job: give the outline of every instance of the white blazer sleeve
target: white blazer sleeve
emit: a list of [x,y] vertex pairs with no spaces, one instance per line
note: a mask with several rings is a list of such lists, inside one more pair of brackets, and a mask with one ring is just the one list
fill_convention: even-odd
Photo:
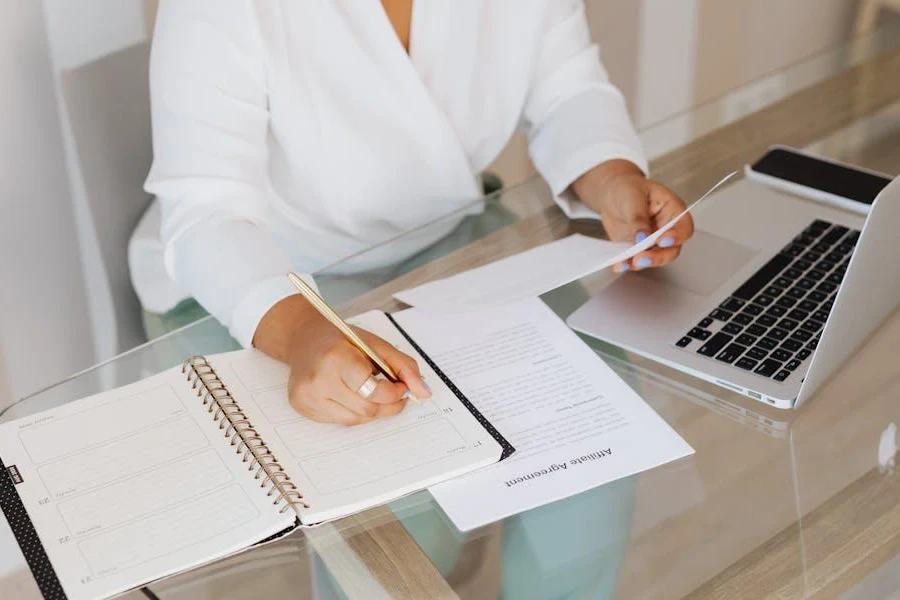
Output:
[[162,0],[159,7],[150,65],[154,160],[145,188],[158,197],[162,209],[161,230],[166,269],[170,277],[222,323],[245,348],[251,345],[256,326],[269,308],[293,291],[284,275],[291,265],[268,231],[266,216],[268,111],[265,75],[254,21],[245,0]]
[[599,216],[578,201],[567,190],[573,181],[596,165],[611,159],[627,159],[647,172],[647,165],[640,142],[629,117],[624,99],[620,91],[609,82],[608,76],[600,61],[597,46],[591,42],[583,0],[547,0],[546,20],[531,88],[524,108],[523,123],[529,139],[529,151],[534,165],[549,184],[561,208],[571,217]]

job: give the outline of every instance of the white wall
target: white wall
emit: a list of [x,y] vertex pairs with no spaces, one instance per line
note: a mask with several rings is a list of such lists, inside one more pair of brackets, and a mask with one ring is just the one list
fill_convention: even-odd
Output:
[[0,2],[0,150],[0,330],[0,356],[5,383],[0,390],[1,405],[93,363],[91,326],[86,318],[87,306],[78,242],[73,226],[74,217],[66,170],[42,6],[39,2]]

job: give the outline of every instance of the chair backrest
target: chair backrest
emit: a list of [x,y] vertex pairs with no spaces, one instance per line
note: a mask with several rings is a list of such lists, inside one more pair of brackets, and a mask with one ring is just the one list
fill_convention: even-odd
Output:
[[130,236],[152,198],[142,188],[152,160],[149,88],[149,43],[142,43],[103,57],[86,65],[63,72],[61,76],[62,92],[75,144],[78,165],[86,193],[88,206],[99,246],[104,274],[111,294],[115,321],[117,351],[123,351],[145,341],[141,318],[141,307],[130,280],[127,259],[127,249]]

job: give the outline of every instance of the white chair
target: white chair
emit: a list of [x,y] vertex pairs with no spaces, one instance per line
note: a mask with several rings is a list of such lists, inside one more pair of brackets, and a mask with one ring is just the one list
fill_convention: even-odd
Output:
[[152,197],[143,191],[143,184],[152,161],[152,151],[148,73],[149,43],[142,43],[103,57],[86,65],[63,72],[61,76],[62,92],[75,144],[77,163],[83,182],[90,214],[99,246],[104,274],[111,295],[116,332],[116,351],[120,352],[136,346],[146,340],[141,321],[141,307],[130,280],[127,259],[127,248],[130,235],[149,204]]

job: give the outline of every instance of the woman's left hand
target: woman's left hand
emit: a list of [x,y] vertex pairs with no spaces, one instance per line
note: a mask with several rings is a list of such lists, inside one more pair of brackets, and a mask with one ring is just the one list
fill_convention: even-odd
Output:
[[[581,201],[601,215],[604,227],[611,240],[638,243],[685,210],[685,203],[673,192],[661,184],[646,178],[641,170],[631,162],[623,160],[612,160],[601,164],[586,173],[573,183],[573,189]],[[673,260],[680,254],[682,244],[693,235],[693,221],[690,214],[686,214],[651,248],[616,266],[615,271],[620,272],[663,266]]]

